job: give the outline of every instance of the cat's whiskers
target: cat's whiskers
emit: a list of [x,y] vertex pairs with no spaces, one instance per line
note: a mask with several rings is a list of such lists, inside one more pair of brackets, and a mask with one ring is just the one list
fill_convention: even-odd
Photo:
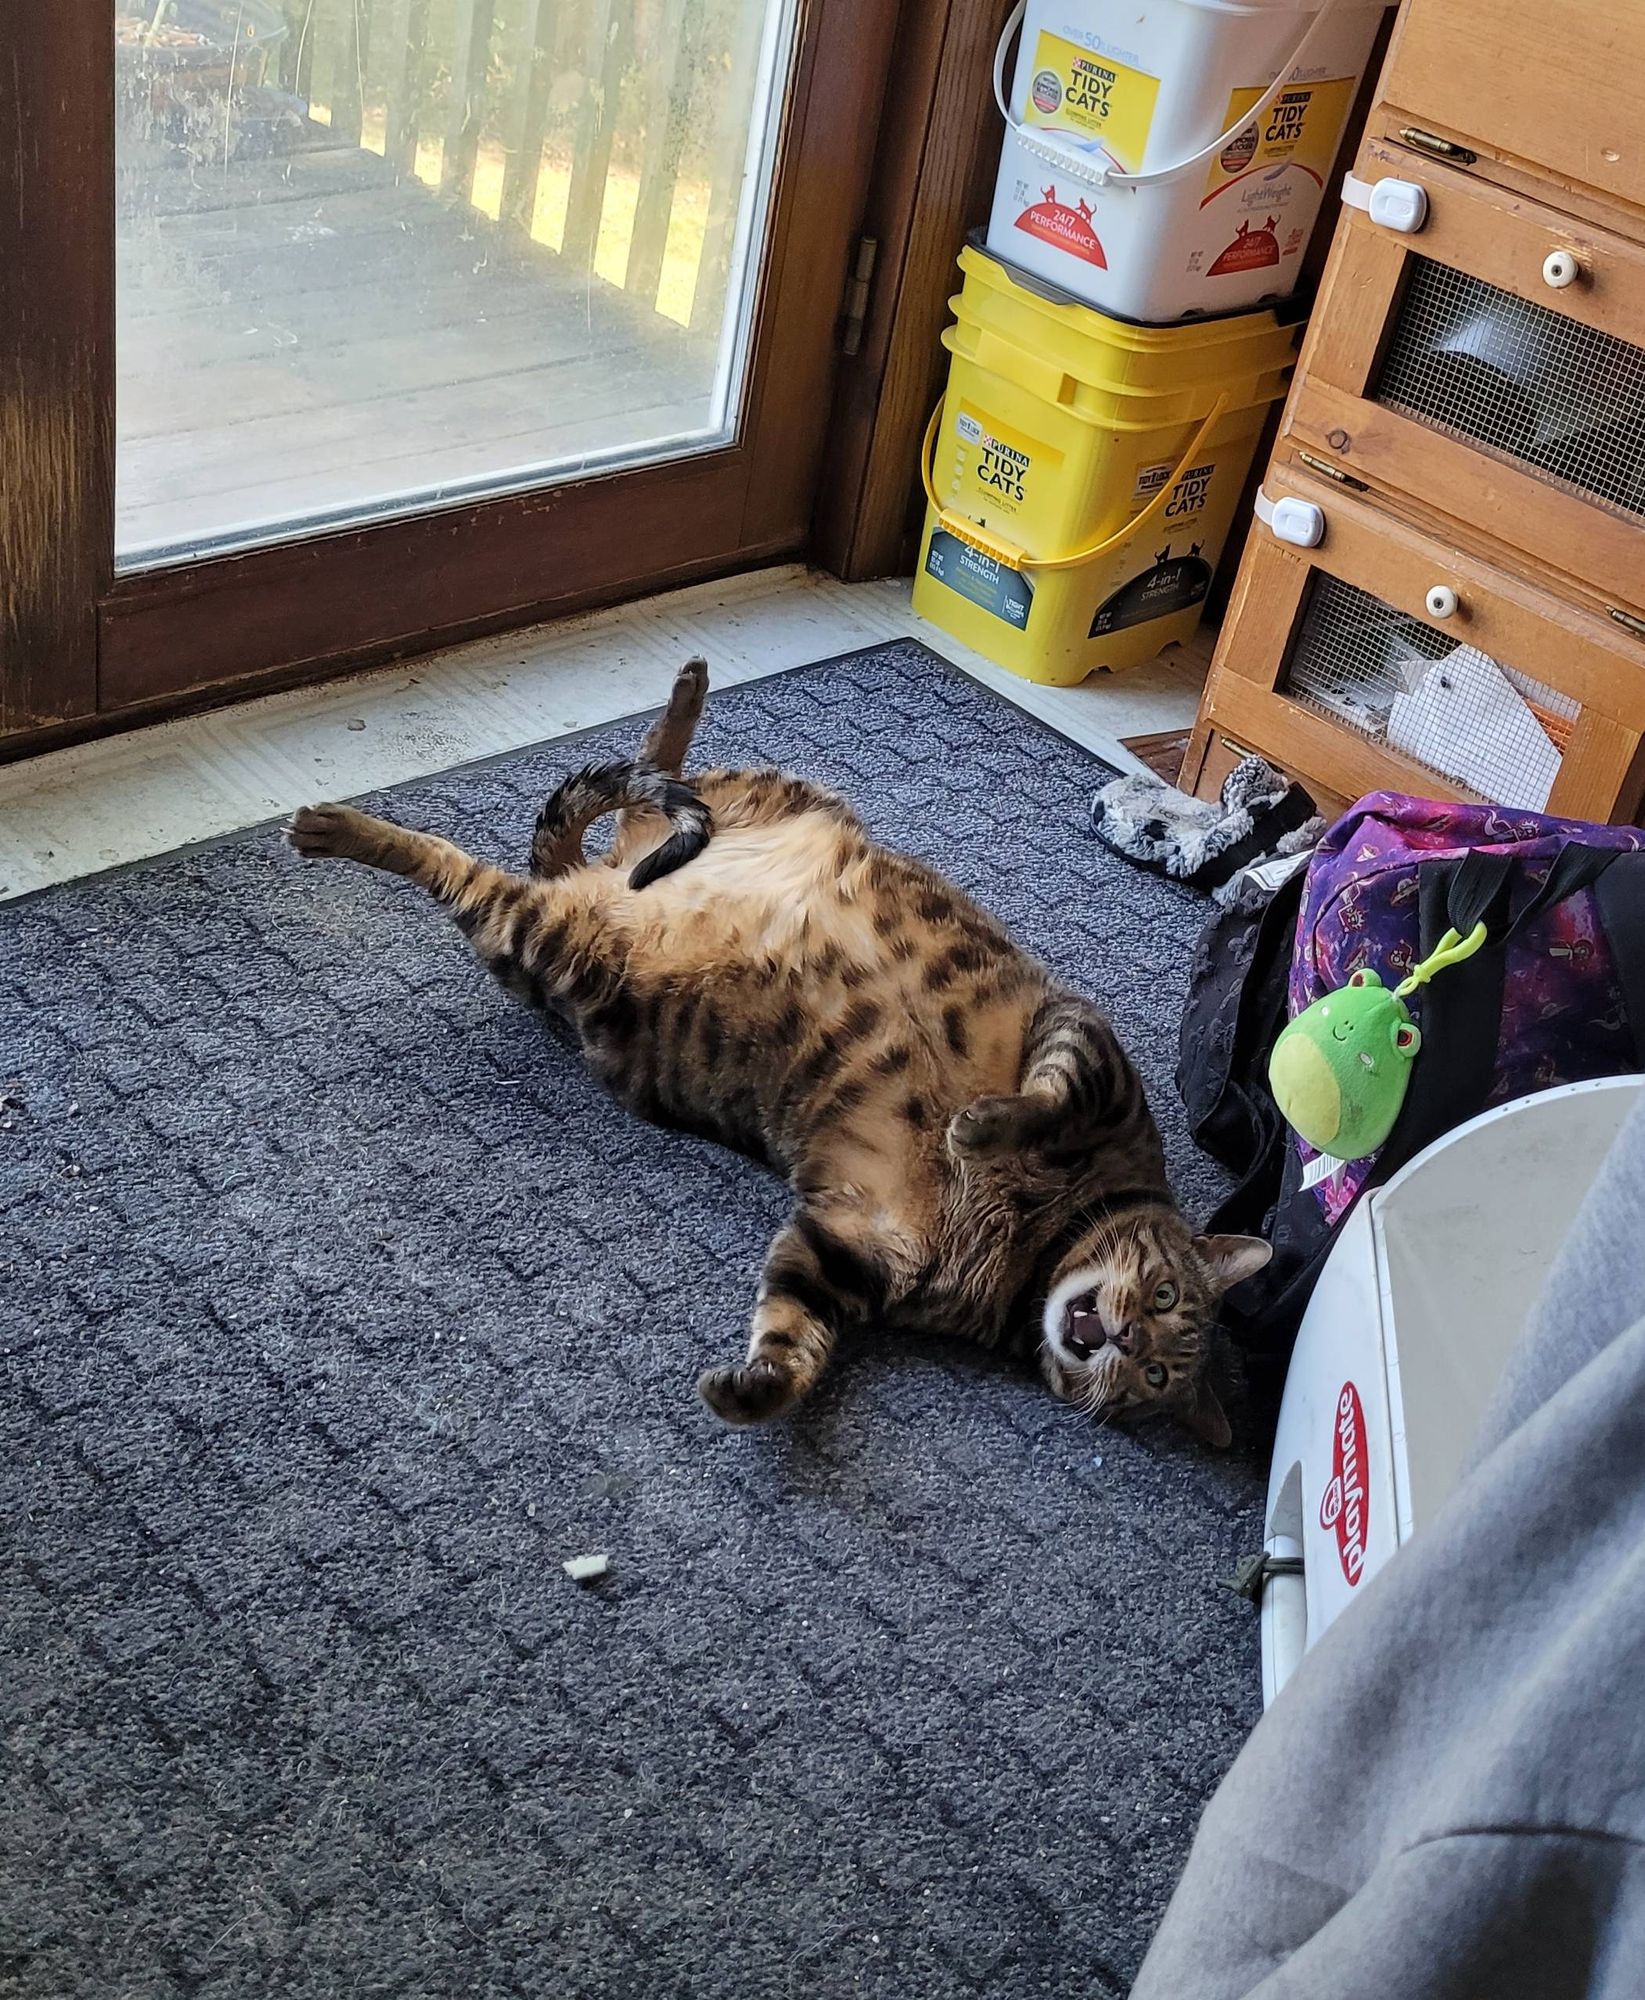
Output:
[[1106,1424],[1120,1403],[1116,1380],[1121,1368],[1119,1357],[1113,1349],[1104,1349],[1086,1373],[1077,1397],[1078,1406],[1100,1424]]
[[1096,1398],[1087,1406],[1087,1412],[1098,1428],[1111,1428],[1119,1414],[1121,1406],[1116,1397],[1104,1395]]

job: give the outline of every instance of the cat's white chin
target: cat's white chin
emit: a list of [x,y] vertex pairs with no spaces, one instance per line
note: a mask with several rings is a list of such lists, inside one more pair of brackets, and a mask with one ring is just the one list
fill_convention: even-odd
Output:
[[1107,1379],[1114,1371],[1116,1358],[1111,1351],[1090,1360],[1073,1360],[1048,1343],[1039,1352],[1041,1375],[1056,1397],[1092,1415],[1100,1414],[1109,1401],[1111,1386]]

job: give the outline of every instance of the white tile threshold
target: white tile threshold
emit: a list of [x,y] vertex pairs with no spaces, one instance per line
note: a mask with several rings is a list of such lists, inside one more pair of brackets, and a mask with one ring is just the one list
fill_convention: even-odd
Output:
[[282,816],[304,802],[349,796],[558,737],[660,704],[677,665],[696,650],[707,655],[713,680],[722,685],[760,677],[898,636],[915,636],[1010,700],[1115,763],[1131,765],[1119,737],[1186,726],[1194,714],[1209,648],[1199,641],[1134,672],[1069,689],[1039,687],[1009,675],[912,614],[907,580],[851,586],[795,565],[765,570],[455,648],[418,661],[267,697],[0,767],[0,900]]

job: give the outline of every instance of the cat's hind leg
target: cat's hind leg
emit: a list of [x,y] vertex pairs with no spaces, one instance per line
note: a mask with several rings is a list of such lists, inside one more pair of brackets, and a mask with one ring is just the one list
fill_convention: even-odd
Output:
[[[640,761],[644,766],[678,780],[703,711],[708,685],[708,669],[700,655],[687,662],[678,672],[665,709],[652,725],[643,742]],[[625,808],[619,815],[609,863],[616,868],[628,867],[661,846],[669,830],[663,815],[649,804]]]
[[684,762],[702,714],[708,686],[708,663],[700,656],[695,656],[678,671],[665,709],[652,725],[644,741],[641,754],[643,761],[674,777],[682,776]]
[[810,1210],[802,1207],[773,1241],[766,1259],[744,1363],[709,1369],[698,1378],[699,1395],[727,1424],[746,1425],[785,1416],[799,1404],[819,1380],[841,1332],[869,1321],[884,1295],[885,1276],[865,1247],[851,1244]]

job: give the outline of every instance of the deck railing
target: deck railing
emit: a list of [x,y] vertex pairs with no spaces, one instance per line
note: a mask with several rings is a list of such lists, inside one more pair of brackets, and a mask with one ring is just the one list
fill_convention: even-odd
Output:
[[379,153],[398,175],[415,176],[451,202],[467,204],[686,326],[717,334],[729,277],[765,8],[756,0],[279,0],[287,24],[266,79],[294,96],[341,141]]

